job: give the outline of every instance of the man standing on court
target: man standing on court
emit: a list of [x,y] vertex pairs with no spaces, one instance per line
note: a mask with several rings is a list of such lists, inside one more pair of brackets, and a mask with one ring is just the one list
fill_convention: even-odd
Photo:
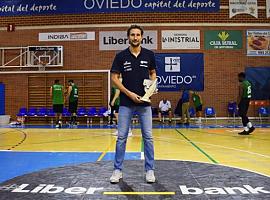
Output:
[[50,91],[50,95],[52,99],[53,109],[53,110],[56,115],[56,128],[61,128],[62,126],[62,115],[63,111],[64,97],[64,93],[63,84],[62,86],[59,82],[59,80],[55,80],[54,84],[51,86]]
[[68,83],[69,87],[68,85],[67,98],[67,99],[69,103],[69,111],[71,114],[70,124],[71,126],[76,125],[77,110],[78,104],[78,88],[76,84],[74,84],[73,80],[69,80]]
[[[183,123],[188,126],[190,122],[190,116],[189,112],[190,102],[189,104],[190,100],[190,91],[185,89],[184,88],[182,95],[182,118],[181,123]],[[185,122],[185,117],[187,118]]]
[[240,83],[239,88],[238,98],[237,100],[239,111],[238,111],[240,118],[241,116],[243,127],[244,125],[244,130],[241,132],[237,134],[241,135],[248,135],[254,131],[255,129],[252,124],[249,120],[247,116],[248,108],[249,108],[249,104],[251,97],[251,83],[247,80],[245,78],[245,74],[246,73],[242,72],[238,74],[238,79]]
[[[154,167],[154,152],[152,132],[152,112],[150,104],[139,99],[145,94],[143,82],[146,79],[156,80],[156,70],[155,57],[153,52],[147,49],[141,47],[141,44],[143,36],[143,29],[139,26],[133,25],[127,30],[127,34],[130,46],[126,49],[117,54],[113,62],[111,70],[112,75],[111,77],[114,84],[120,91],[120,104],[118,122],[118,135],[116,145],[116,151],[114,163],[114,170],[110,180],[111,183],[118,183],[122,176],[122,168],[126,149],[126,145],[130,123],[133,114],[136,110],[138,112],[144,144],[145,164],[146,178],[146,182],[151,183],[155,182]],[[122,78],[122,84],[119,79],[121,74]]]

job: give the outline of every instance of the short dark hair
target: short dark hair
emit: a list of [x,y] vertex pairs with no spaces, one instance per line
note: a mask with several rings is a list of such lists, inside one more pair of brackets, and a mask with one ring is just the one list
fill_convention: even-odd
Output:
[[138,25],[132,25],[128,28],[127,32],[127,36],[131,35],[130,34],[130,31],[133,29],[139,29],[141,31],[141,35],[143,35],[144,32],[142,27]]
[[239,78],[245,78],[246,76],[244,72],[240,72],[238,75]]
[[73,83],[73,80],[68,80],[68,83]]
[[60,83],[59,82],[59,80],[57,79],[53,82],[56,84]]

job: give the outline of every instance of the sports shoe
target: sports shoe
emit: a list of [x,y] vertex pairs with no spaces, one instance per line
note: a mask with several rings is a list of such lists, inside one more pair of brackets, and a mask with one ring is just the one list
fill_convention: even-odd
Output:
[[132,136],[133,134],[131,128],[129,128],[128,137]]
[[154,173],[154,171],[152,170],[148,170],[146,173],[146,182],[149,183],[154,183],[156,179]]
[[244,131],[237,133],[240,135],[249,135],[249,131],[245,131],[244,129]]
[[249,134],[252,133],[255,129],[255,127],[252,126],[251,129],[250,127],[248,132]]
[[116,130],[116,131],[112,133],[113,134],[111,135],[118,136],[118,130]]
[[112,176],[110,178],[110,182],[113,183],[119,183],[120,179],[122,179],[123,176],[121,171],[117,169],[115,171],[114,169]]

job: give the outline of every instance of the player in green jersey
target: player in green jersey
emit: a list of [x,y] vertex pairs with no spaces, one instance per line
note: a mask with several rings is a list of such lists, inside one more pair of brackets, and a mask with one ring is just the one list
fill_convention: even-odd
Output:
[[242,118],[242,123],[244,127],[244,129],[243,131],[238,134],[240,135],[248,135],[254,131],[255,129],[252,124],[249,120],[247,116],[248,108],[249,108],[249,104],[251,97],[251,89],[252,91],[251,83],[247,80],[245,78],[245,74],[246,73],[242,72],[238,74],[238,79],[240,83],[239,88],[239,92],[237,101],[239,110],[238,112],[240,117]]
[[111,108],[110,120],[110,124],[113,124],[113,118],[115,115],[116,119],[116,124],[118,121],[118,114],[120,102],[120,96],[119,98],[120,92],[120,91],[117,87],[113,86],[111,89],[111,91],[110,104],[109,104]]
[[63,111],[64,97],[64,93],[63,84],[62,86],[59,82],[59,80],[55,80],[54,84],[50,87],[50,95],[52,99],[53,109],[54,113],[56,113],[56,128],[61,128],[62,126],[62,115]]
[[69,80],[68,83],[68,85],[67,98],[66,98],[69,103],[69,112],[71,113],[70,124],[71,126],[76,125],[77,111],[78,103],[79,91],[77,85],[73,83],[75,82],[73,80]]
[[[115,116],[116,120],[116,124],[118,124],[118,116],[120,101],[120,90],[115,86],[114,85],[111,89],[111,99],[110,103],[111,111],[111,117],[110,121],[112,122],[113,116]],[[128,137],[129,135],[129,137],[133,135],[132,132],[131,127],[129,127]],[[114,133],[114,135],[118,135],[118,128]],[[120,76],[120,80],[122,83],[122,79]],[[111,122],[110,124],[112,124]]]

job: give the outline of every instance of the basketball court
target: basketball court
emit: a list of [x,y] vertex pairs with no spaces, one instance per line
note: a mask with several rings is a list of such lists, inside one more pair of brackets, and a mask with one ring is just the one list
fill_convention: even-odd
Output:
[[157,182],[153,184],[147,184],[144,179],[144,149],[138,124],[133,126],[133,136],[128,138],[127,149],[124,162],[123,179],[119,184],[110,184],[109,179],[113,169],[113,162],[115,149],[116,136],[114,136],[115,128],[103,124],[88,126],[80,125],[76,128],[71,129],[67,126],[62,129],[55,129],[48,125],[27,125],[15,128],[2,128],[0,135],[1,158],[0,199],[143,199],[269,199],[270,167],[270,148],[269,125],[258,125],[254,134],[247,136],[240,136],[236,133],[242,130],[240,126],[220,125],[192,125],[188,127],[177,125],[154,125],[153,131],[155,152]]

